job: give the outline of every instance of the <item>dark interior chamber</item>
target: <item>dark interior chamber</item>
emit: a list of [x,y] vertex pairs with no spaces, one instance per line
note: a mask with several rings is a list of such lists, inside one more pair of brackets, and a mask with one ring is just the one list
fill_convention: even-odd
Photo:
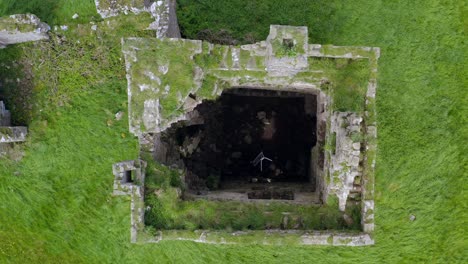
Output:
[[[305,101],[304,97],[279,97],[270,92],[263,92],[263,96],[253,96],[226,93],[220,100],[222,110],[220,114],[222,122],[222,134],[219,138],[219,145],[222,146],[223,162],[221,173],[221,181],[252,180],[252,178],[263,179],[280,182],[305,182],[309,181],[308,173],[311,147],[315,144],[313,116],[307,115],[304,110]],[[254,167],[253,161],[262,151],[265,158]]]
[[[246,188],[250,190],[248,198],[257,199],[275,199],[279,197],[293,198],[292,191],[281,189],[282,184],[286,187],[288,183],[299,183],[308,184],[310,192],[315,190],[315,177],[311,169],[311,151],[316,142],[316,110],[317,100],[315,95],[295,92],[254,89],[237,88],[225,91],[217,100],[204,102],[195,108],[204,121],[191,125],[181,124],[166,131],[163,140],[171,144],[175,144],[179,154],[186,172],[185,181],[188,191],[202,193],[207,191]],[[264,186],[277,186],[279,191],[266,190]],[[262,152],[265,158],[260,163],[258,158]]]

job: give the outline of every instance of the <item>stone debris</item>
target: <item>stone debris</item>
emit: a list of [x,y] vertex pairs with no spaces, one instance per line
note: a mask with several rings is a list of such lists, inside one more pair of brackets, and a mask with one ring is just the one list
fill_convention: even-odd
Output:
[[200,102],[194,99],[189,96],[189,97],[186,98],[183,106],[184,110],[188,111],[192,111],[197,105],[202,102]]
[[122,118],[124,114],[124,112],[120,111],[115,114],[115,119],[118,121],[120,121]]
[[[183,144],[182,149],[181,151],[184,156],[191,155],[197,148],[201,140],[201,134],[199,133],[194,137],[188,138],[190,137],[186,137]],[[215,149],[217,148],[215,147],[214,147]]]
[[354,222],[354,220],[347,214],[343,214],[343,218],[345,222],[348,226],[352,226]]
[[282,213],[283,215],[281,225],[281,229],[288,229],[289,219],[289,217],[290,213]]
[[354,143],[353,142],[352,146],[354,150],[360,150],[360,148],[361,144],[358,142]]
[[166,75],[169,69],[168,65],[162,65],[157,67],[159,68],[158,69],[161,74]]

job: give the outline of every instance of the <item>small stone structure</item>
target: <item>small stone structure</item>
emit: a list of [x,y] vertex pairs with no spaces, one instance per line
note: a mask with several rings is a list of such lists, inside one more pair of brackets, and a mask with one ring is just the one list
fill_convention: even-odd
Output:
[[27,131],[26,127],[21,126],[11,127],[11,115],[9,111],[5,107],[3,101],[0,101],[0,156],[6,155],[12,143],[22,142],[26,140]]
[[[163,240],[189,240],[206,243],[237,243],[245,237],[257,237],[257,243],[268,244],[287,244],[361,246],[374,244],[372,233],[374,229],[374,179],[376,144],[375,96],[376,92],[377,62],[380,56],[380,49],[373,47],[344,47],[328,45],[308,44],[308,27],[297,27],[272,25],[267,41],[241,46],[222,46],[196,40],[168,39],[169,7],[170,1],[145,2],[151,5],[134,9],[117,4],[126,0],[112,1],[114,6],[104,6],[96,0],[96,4],[100,13],[104,17],[130,11],[137,13],[142,9],[154,13],[158,39],[128,38],[121,40],[127,71],[130,132],[139,138],[141,151],[150,153],[159,160],[171,160],[170,150],[160,139],[161,133],[177,123],[183,122],[193,125],[204,121],[195,109],[204,101],[218,99],[225,90],[235,88],[304,93],[313,94],[318,100],[314,104],[317,121],[317,143],[312,150],[312,169],[317,178],[317,188],[321,200],[326,203],[329,197],[337,197],[340,211],[344,211],[349,203],[360,204],[362,233],[325,232],[290,230],[242,231],[233,232],[202,230],[198,231],[160,230],[155,238],[144,241],[155,242]],[[364,108],[357,111],[351,107],[337,107],[340,82],[336,75],[344,65],[355,61],[367,61],[368,78],[362,89],[357,92]],[[131,164],[114,164],[115,185],[114,194],[132,194],[132,242],[136,242],[138,233],[143,232],[144,210],[142,186],[122,181],[128,177],[125,166],[133,168]],[[122,187],[133,186],[122,192]],[[337,64],[328,64],[335,59]]]
[[144,187],[146,162],[139,160],[131,160],[117,163],[113,165],[114,182],[113,195],[119,196],[126,195],[131,195],[131,240],[133,243],[137,242],[137,231],[145,227],[144,226]]
[[0,48],[4,48],[8,45],[18,43],[48,39],[47,32],[51,29],[47,24],[40,21],[35,15],[29,14],[16,14],[8,17],[4,17],[0,18]]
[[115,177],[114,182],[114,190],[113,195],[126,195],[130,194],[134,186],[139,186],[143,185],[144,181],[144,175],[145,175],[144,171],[146,167],[146,162],[139,160],[136,161],[132,160],[130,161],[126,161],[117,163],[113,165],[113,173]]
[[[360,203],[362,210],[362,228],[365,233],[356,235],[327,233],[318,235],[308,232],[301,234],[302,244],[365,245],[374,243],[368,233],[373,231],[373,184],[375,156],[375,111],[374,104],[376,83],[375,78],[379,48],[327,46],[308,44],[308,28],[272,25],[270,29],[270,34],[266,41],[238,47],[215,45],[194,40],[179,40],[126,38],[122,43],[126,64],[128,83],[130,131],[139,137],[142,149],[158,154],[167,153],[158,148],[164,144],[154,144],[154,138],[177,122],[192,122],[197,119],[198,114],[194,109],[205,100],[217,99],[223,91],[233,88],[273,90],[314,94],[317,98],[316,106],[318,143],[312,150],[312,160],[314,173],[318,175],[317,186],[322,201],[326,202],[330,196],[336,196],[339,201],[339,210],[345,211],[347,203]],[[361,95],[365,108],[362,112],[348,111],[338,111],[334,109],[334,93],[330,93],[328,84],[336,82],[331,72],[320,66],[321,59],[369,60],[369,80],[366,89]],[[211,231],[207,231],[196,241],[207,242],[206,236]],[[223,238],[226,242],[232,234],[224,233]],[[161,236],[167,237],[166,232],[161,231]],[[184,65],[177,65],[182,61]]]

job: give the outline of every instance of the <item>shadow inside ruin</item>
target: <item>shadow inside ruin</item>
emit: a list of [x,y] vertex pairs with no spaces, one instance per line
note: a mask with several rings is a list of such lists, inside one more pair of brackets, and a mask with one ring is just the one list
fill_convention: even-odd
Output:
[[164,155],[155,154],[157,160],[167,165],[174,165],[185,170],[185,198],[205,198],[219,200],[254,200],[273,199],[294,201],[298,203],[319,202],[314,194],[316,187],[316,175],[313,174],[311,152],[317,141],[316,130],[317,95],[286,91],[235,88],[227,90],[215,101],[205,101],[194,109],[196,119],[176,123],[160,135],[156,144],[164,147],[165,151]]

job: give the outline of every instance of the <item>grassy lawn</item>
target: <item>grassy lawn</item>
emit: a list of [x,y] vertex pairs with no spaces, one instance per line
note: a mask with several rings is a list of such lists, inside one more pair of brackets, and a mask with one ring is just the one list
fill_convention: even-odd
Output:
[[[223,29],[242,42],[265,39],[270,24],[308,25],[311,42],[326,44],[374,46],[381,47],[377,96],[378,122],[378,153],[376,183],[376,246],[355,248],[325,247],[298,247],[205,245],[182,241],[140,245],[129,244],[129,201],[124,198],[112,198],[111,191],[113,178],[111,168],[112,163],[137,157],[137,141],[128,134],[128,120],[114,120],[114,113],[126,110],[126,79],[120,47],[120,37],[128,34],[146,36],[150,34],[142,26],[150,17],[137,18],[130,16],[118,20],[109,27],[99,24],[100,31],[93,33],[89,24],[79,28],[77,24],[98,20],[92,0],[25,1],[0,0],[0,15],[27,12],[33,12],[52,25],[68,24],[72,28],[61,36],[52,35],[52,41],[38,44],[24,44],[0,50],[0,79],[6,84],[0,92],[8,101],[8,108],[22,112],[15,117],[19,123],[27,123],[30,128],[29,141],[24,144],[25,156],[20,162],[0,159],[0,263],[244,263],[466,263],[467,177],[467,115],[467,80],[462,70],[466,53],[466,22],[462,19],[468,8],[462,1],[377,1],[365,0],[345,1],[202,0],[196,1],[180,0],[179,21],[186,37],[196,38],[200,31]],[[24,78],[19,85],[5,79]],[[18,61],[9,69],[2,63]],[[75,12],[81,16],[77,21],[70,18]],[[415,222],[408,221],[411,214],[416,216]],[[14,69],[26,69],[20,74]]]
[[[23,0],[0,0],[0,15],[5,15],[27,13],[31,13],[37,15],[42,21],[47,23],[50,25],[74,24],[79,23],[86,23],[90,21],[97,21],[101,20],[100,16],[98,15],[94,4],[94,0],[82,0],[78,1],[72,0],[33,0],[29,1]],[[80,16],[76,20],[72,20],[72,16],[76,13]]]

